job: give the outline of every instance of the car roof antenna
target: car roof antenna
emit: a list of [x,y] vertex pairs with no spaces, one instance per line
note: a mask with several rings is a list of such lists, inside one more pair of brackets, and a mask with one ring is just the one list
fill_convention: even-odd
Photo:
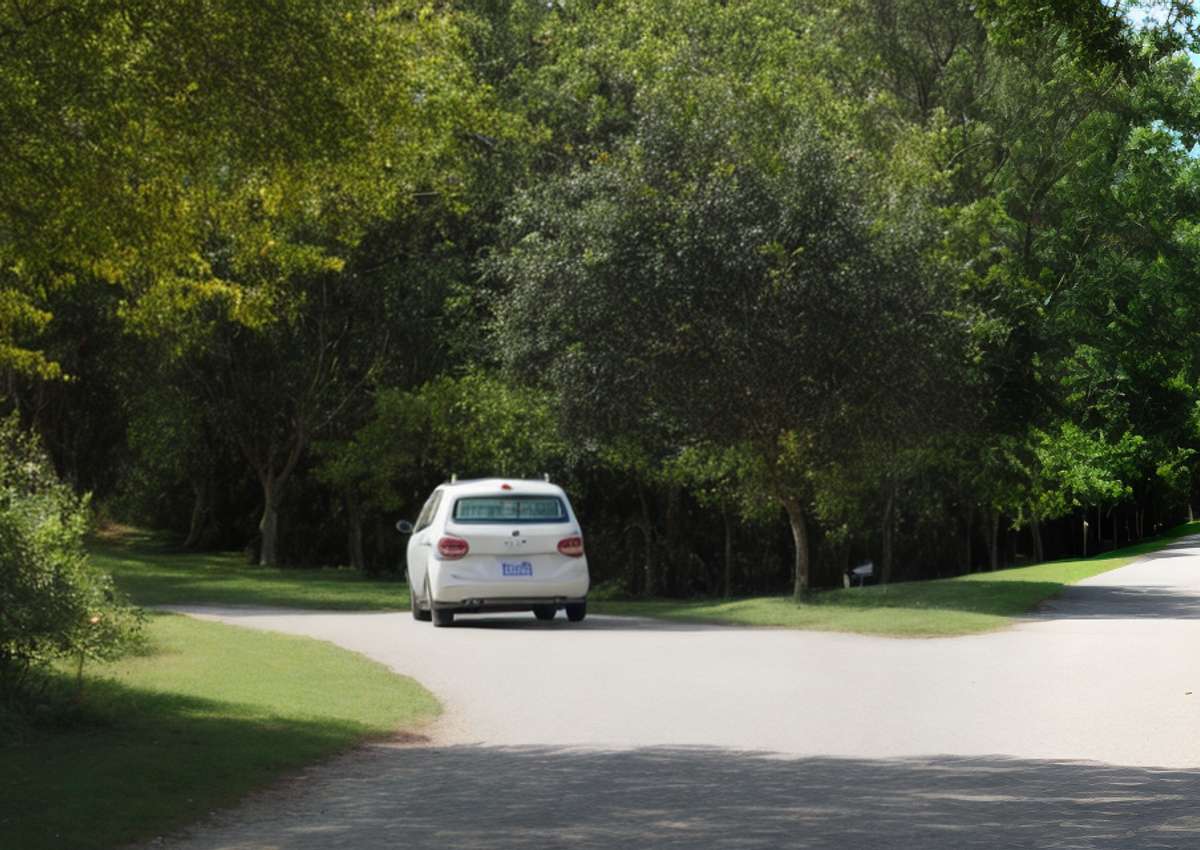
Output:
[[457,479],[457,475],[456,473],[452,473],[450,478],[450,482],[452,483],[456,483]]
[[543,480],[547,483],[551,482],[550,481],[550,476],[548,472],[544,473],[543,474]]

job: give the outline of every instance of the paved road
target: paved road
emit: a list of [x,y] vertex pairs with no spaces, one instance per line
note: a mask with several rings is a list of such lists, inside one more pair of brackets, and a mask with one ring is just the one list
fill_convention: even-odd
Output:
[[1151,558],[1075,586],[1037,616],[1005,632],[956,639],[898,640],[845,635],[695,626],[596,616],[579,625],[520,616],[461,618],[462,627],[440,631],[402,615],[188,609],[197,616],[331,640],[417,678],[441,698],[448,710],[421,745],[378,745],[318,768],[171,843],[190,850],[423,847],[502,848],[563,847],[796,848],[1194,848],[1200,845],[1200,537],[1179,542]]

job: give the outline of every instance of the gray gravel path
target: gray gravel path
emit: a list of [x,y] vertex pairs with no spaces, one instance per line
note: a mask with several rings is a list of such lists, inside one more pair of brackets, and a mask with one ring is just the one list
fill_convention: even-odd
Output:
[[369,656],[426,684],[447,706],[426,744],[377,745],[320,766],[167,844],[190,850],[413,847],[512,848],[645,846],[649,847],[976,848],[1196,848],[1200,844],[1200,540],[1191,537],[1143,561],[1075,586],[1038,615],[1005,632],[954,639],[902,640],[806,632],[709,627],[596,616],[579,625],[520,616],[462,618],[462,627],[436,630],[400,614],[303,613],[254,609],[186,609],[196,616],[325,639]]

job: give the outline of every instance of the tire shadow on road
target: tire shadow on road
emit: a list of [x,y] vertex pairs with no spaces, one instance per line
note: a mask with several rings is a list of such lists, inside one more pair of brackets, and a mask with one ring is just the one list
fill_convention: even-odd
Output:
[[[750,628],[742,625],[607,615],[589,615],[583,622],[569,623],[562,614],[550,621],[537,620],[531,613],[506,613],[502,614],[473,614],[457,615],[450,628],[532,631],[553,630],[595,632],[630,631],[662,631],[681,632],[714,631]],[[153,606],[153,610],[187,615],[219,621],[262,620],[273,617],[327,619],[350,615],[356,618],[409,618],[408,613],[388,612],[280,608],[276,607],[196,604]]]

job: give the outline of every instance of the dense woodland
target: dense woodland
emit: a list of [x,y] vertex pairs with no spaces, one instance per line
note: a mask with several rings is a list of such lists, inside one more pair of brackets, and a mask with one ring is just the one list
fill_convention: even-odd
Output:
[[0,406],[41,438],[60,474],[101,518],[173,530],[185,547],[239,549],[263,565],[349,565],[375,574],[403,569],[403,541],[391,527],[449,475],[550,476],[568,489],[583,520],[593,578],[629,595],[803,593],[840,583],[846,566],[871,558],[882,582],[944,576],[1115,547],[1188,517],[1200,470],[1200,107],[1190,3],[921,0],[465,0],[435,4],[382,0],[16,0],[0,10]]

